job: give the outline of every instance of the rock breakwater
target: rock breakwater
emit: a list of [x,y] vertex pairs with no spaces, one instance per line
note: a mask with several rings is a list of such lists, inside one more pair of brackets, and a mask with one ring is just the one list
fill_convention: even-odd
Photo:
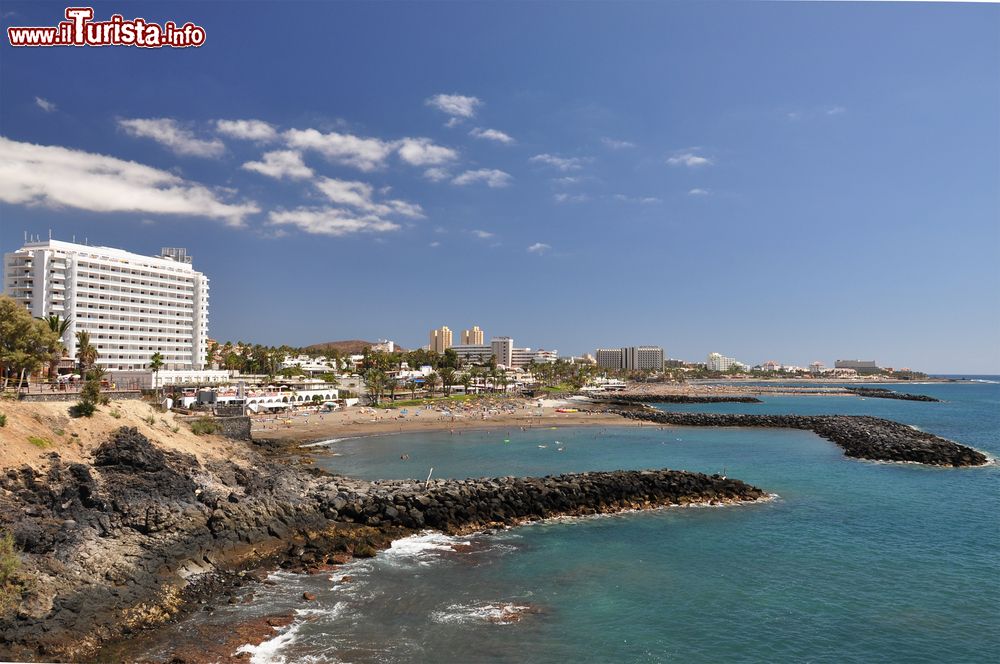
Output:
[[901,423],[876,417],[835,415],[823,416],[732,414],[680,413],[665,412],[647,408],[642,410],[610,409],[603,412],[614,413],[626,418],[676,426],[719,427],[750,427],[783,428],[809,430],[841,447],[848,457],[880,461],[911,462],[929,465],[958,467],[985,465],[989,460],[984,454],[972,448]]
[[937,398],[926,395],[904,393],[884,388],[858,387],[844,387],[845,390],[861,397],[903,400],[929,402],[941,402]]
[[20,604],[13,613],[0,617],[0,660],[92,660],[101,645],[166,621],[191,607],[202,607],[244,580],[261,580],[275,565],[295,570],[340,564],[355,556],[369,556],[399,537],[427,528],[458,533],[564,515],[583,515],[690,503],[724,504],[765,499],[764,491],[734,479],[670,470],[629,471],[571,474],[540,478],[367,482],[280,463],[250,450],[245,459],[201,461],[189,455],[161,450],[134,429],[122,428],[94,452],[92,463],[65,463],[54,453],[44,473],[26,466],[0,475],[0,527],[14,534],[26,582]]
[[628,394],[616,395],[606,400],[611,403],[619,402],[628,403],[661,403],[684,404],[713,403],[762,403],[761,399],[751,396],[725,395],[690,395],[668,394],[652,394]]

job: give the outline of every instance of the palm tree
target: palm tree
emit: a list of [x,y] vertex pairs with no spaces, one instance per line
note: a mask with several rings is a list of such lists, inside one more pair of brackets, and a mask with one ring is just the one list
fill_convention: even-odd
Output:
[[433,393],[434,388],[438,380],[438,376],[435,372],[430,372],[425,378],[425,385],[429,395]]
[[455,370],[451,367],[442,367],[439,372],[441,377],[443,388],[444,388],[445,396],[449,396],[451,387],[454,382],[455,376]]
[[78,360],[81,376],[84,376],[87,371],[97,362],[98,354],[96,347],[92,345],[89,333],[85,329],[76,333],[77,347],[76,359]]
[[164,366],[163,356],[157,351],[150,357],[149,368],[153,372],[155,379],[154,389],[158,390],[158,376],[159,372]]
[[59,353],[51,358],[49,366],[49,381],[55,375],[60,358],[65,354],[66,348],[63,339],[71,324],[71,319],[63,319],[57,314],[51,314],[41,319],[46,322],[50,330],[56,333],[59,337]]

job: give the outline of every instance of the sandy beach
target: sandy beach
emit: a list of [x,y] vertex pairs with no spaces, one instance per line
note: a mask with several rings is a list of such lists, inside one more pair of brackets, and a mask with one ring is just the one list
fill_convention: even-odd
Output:
[[460,430],[513,427],[522,428],[562,426],[642,426],[642,423],[607,414],[583,412],[557,412],[557,409],[571,409],[588,406],[583,402],[528,399],[484,399],[471,402],[393,409],[357,407],[331,413],[300,413],[283,417],[265,416],[253,419],[253,434],[254,438],[307,443],[336,438],[421,431]]

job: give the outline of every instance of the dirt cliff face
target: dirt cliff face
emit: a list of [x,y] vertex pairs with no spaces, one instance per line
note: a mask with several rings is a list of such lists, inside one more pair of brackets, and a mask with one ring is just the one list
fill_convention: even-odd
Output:
[[370,556],[397,537],[425,528],[461,532],[568,514],[587,514],[697,502],[720,504],[763,499],[765,492],[737,480],[669,470],[587,473],[541,478],[368,482],[329,475],[278,462],[249,450],[240,464],[219,458],[200,461],[190,454],[159,448],[135,428],[121,428],[92,453],[92,463],[64,462],[53,452],[44,472],[25,466],[0,475],[0,527],[12,531],[23,560],[24,597],[18,609],[0,619],[0,659],[88,659],[102,644],[168,620],[200,597],[256,575],[240,575],[240,570],[279,566],[294,569],[341,563],[353,556]]

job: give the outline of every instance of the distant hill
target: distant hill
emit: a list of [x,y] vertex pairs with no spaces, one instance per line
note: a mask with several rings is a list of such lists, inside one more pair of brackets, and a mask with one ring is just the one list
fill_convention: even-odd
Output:
[[[344,354],[359,354],[378,343],[361,340],[341,340],[321,343],[311,345],[304,348],[305,352],[323,352],[331,350],[337,350]],[[397,345],[395,348],[399,352],[405,352],[405,349]]]

